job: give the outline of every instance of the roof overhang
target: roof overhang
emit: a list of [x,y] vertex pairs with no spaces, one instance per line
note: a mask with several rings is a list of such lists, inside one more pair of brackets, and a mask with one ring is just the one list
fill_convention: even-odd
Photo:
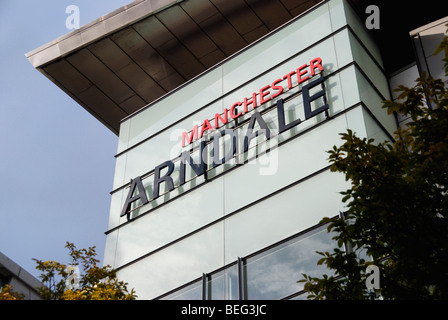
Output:
[[[26,54],[33,66],[51,80],[113,132],[118,135],[121,120],[193,78],[324,0],[137,0],[76,30]],[[376,39],[381,49],[386,69],[389,73],[412,62],[414,58],[412,46],[409,37],[409,31],[444,16],[444,11],[436,0],[427,0],[424,5],[419,2],[411,4],[407,1],[369,0],[350,0],[360,17],[367,17],[365,10],[368,5],[375,4],[380,8],[380,30],[371,30],[372,36]]]
[[51,80],[112,131],[118,135],[121,120],[210,68],[323,0],[206,0],[186,0],[182,1],[164,0],[137,0],[70,33],[26,54],[33,66]]

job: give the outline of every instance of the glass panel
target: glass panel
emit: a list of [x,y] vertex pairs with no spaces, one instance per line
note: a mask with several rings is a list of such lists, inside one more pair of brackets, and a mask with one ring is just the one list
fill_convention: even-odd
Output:
[[107,235],[106,240],[103,258],[103,264],[104,266],[109,265],[114,268],[115,268],[115,262],[116,254],[115,249],[117,241],[117,234],[119,234],[114,232]]
[[390,141],[390,139],[386,133],[384,131],[371,116],[365,109],[363,109],[363,113],[364,121],[366,129],[367,136],[370,140],[372,137],[375,141],[375,143],[378,143],[386,141]]
[[281,192],[261,201],[257,201],[251,206],[225,219],[225,253],[226,263],[231,263],[239,257],[247,256],[276,242],[280,239],[284,239],[318,223],[322,217],[335,215],[340,211],[344,211],[341,195],[337,192],[345,190],[351,186],[345,179],[344,175],[327,170]]
[[188,86],[183,87],[176,92],[168,95],[155,104],[150,107],[145,109],[136,115],[125,121],[130,121],[129,138],[128,147],[133,145],[154,134],[176,121],[186,116],[222,95],[222,79],[221,66],[206,73],[194,81],[190,82]]
[[[371,35],[372,31],[367,29],[365,26],[365,21],[360,18],[359,14],[356,13],[349,3],[349,1],[345,1],[344,5],[345,17],[346,21],[350,24],[351,28],[360,39],[378,63],[382,66],[382,61],[380,52],[372,36]],[[331,5],[333,1],[331,1],[330,4]]]
[[320,276],[324,274],[332,275],[331,271],[324,266],[318,266],[317,261],[322,257],[314,251],[331,251],[337,245],[331,238],[335,235],[327,232],[325,225],[306,234],[298,238],[291,240],[260,255],[246,260],[244,268],[247,281],[247,299],[253,300],[272,299],[279,299],[303,290],[303,284],[296,282],[302,279],[302,272],[312,276]]
[[363,108],[361,104],[360,104],[354,108],[347,113],[346,114],[347,127],[355,133],[358,137],[362,138],[367,137],[366,127],[365,126],[363,112]]
[[120,215],[126,196],[129,189],[123,189],[115,192],[111,195],[111,202],[109,216],[108,230],[112,229],[113,228],[126,221],[125,219],[120,219]]
[[[394,115],[388,114],[387,109],[382,107],[383,103],[383,99],[372,86],[368,80],[363,76],[359,70],[356,70],[356,74],[358,81],[358,85],[360,94],[362,100],[375,117],[389,133],[392,137],[396,135],[394,133],[397,128],[396,121]],[[382,79],[370,79],[376,82],[374,84],[380,83]],[[385,98],[389,99],[389,95],[386,95]],[[388,82],[384,80],[385,84]]]
[[[117,253],[117,257],[116,262],[117,266],[127,263],[157,249],[194,231],[209,223],[214,221],[222,217],[222,180],[219,178],[208,183],[207,193],[205,193],[199,188],[180,198],[150,212],[113,232],[118,234],[118,239],[115,249]],[[149,204],[140,208],[149,208]],[[211,232],[213,228],[206,229]],[[126,220],[125,216],[120,220]],[[189,242],[184,239],[183,242]]]
[[161,298],[160,300],[202,300],[202,280],[198,280],[198,281],[186,287],[181,289]]
[[355,60],[368,77],[370,79],[385,98],[389,98],[389,89],[387,80],[384,74],[371,57],[365,50],[358,41],[352,33],[350,33],[350,41],[353,55]]
[[328,2],[328,6],[331,19],[331,26],[333,31],[337,30],[347,24],[347,20],[344,8],[344,1],[340,0],[334,0]]
[[[186,238],[129,265],[118,271],[117,276],[121,279],[125,279],[129,288],[134,288],[140,300],[153,299],[189,282],[193,279],[197,279],[203,274],[222,267],[224,265],[223,250],[223,223],[218,223]],[[133,242],[116,250],[118,258],[124,251],[128,251],[142,239],[140,237],[136,237]]]
[[[351,66],[339,72],[338,75],[340,79],[341,88],[342,92],[342,101],[345,108],[348,108],[354,105],[360,101],[360,97],[356,75],[356,66]],[[331,101],[331,98],[328,99]]]
[[[222,112],[222,106],[220,101],[212,104],[205,109],[191,115],[191,116],[165,131],[159,133],[155,136],[139,145],[129,150],[124,154],[117,157],[117,164],[113,189],[118,188],[137,176],[142,175],[153,170],[158,165],[166,161],[176,158],[182,151],[182,132],[187,132],[191,131],[194,125],[201,126],[203,120],[210,116],[214,116],[216,112]],[[171,121],[175,122],[174,117]],[[139,114],[134,117],[139,117]]]
[[339,67],[342,67],[353,61],[353,57],[351,45],[350,44],[349,31],[348,29],[344,29],[339,32],[335,34],[333,38],[335,50],[337,55],[337,60]]
[[219,272],[208,275],[209,279],[207,283],[207,299],[212,300],[238,300],[238,279],[237,264],[235,264]]
[[[419,76],[419,72],[416,64],[414,64],[403,70],[399,73],[393,75],[389,80],[389,86],[391,91],[392,97],[395,101],[398,98],[399,92],[394,91],[399,85],[403,85],[408,87],[412,87],[415,85],[415,81]],[[400,125],[411,117],[397,114],[397,119]]]
[[119,138],[118,140],[117,153],[119,153],[126,149],[128,147],[129,137],[129,133],[130,121],[125,121],[120,124]]
[[[279,98],[288,98],[284,103],[285,124],[289,124],[297,119],[303,119],[301,124],[290,129],[277,136],[278,126],[278,120],[277,107],[275,103],[269,103],[257,108],[257,112],[263,113],[262,118],[271,130],[271,140],[265,143],[266,137],[262,135],[250,142],[249,152],[244,155],[239,155],[233,159],[227,160],[225,164],[213,169],[211,165],[213,157],[213,142],[209,142],[207,150],[208,157],[205,162],[209,164],[207,175],[209,179],[213,178],[238,164],[243,164],[245,159],[254,159],[245,165],[256,165],[261,176],[270,175],[277,173],[278,165],[278,149],[275,148],[279,142],[286,140],[324,120],[325,114],[321,113],[305,121],[303,109],[303,96],[300,92],[291,97],[291,92],[283,93]],[[163,154],[168,155],[166,159],[175,157],[178,152],[171,152],[175,146],[162,142],[170,140],[168,132],[164,132],[148,141],[117,158],[116,184],[120,180],[124,183],[128,183],[130,179],[148,171],[164,161]],[[175,190],[159,198],[155,201],[151,201],[153,175],[143,177],[142,181],[148,193],[151,203],[134,211],[131,217],[133,217],[170,199],[205,181],[205,176],[198,176],[187,165],[187,180],[193,179],[178,189],[179,165],[175,160],[175,169],[171,176],[174,181]],[[343,110],[344,106],[342,96],[340,77],[338,73],[326,79],[325,84],[330,111],[332,116]],[[237,152],[241,154],[244,138],[246,134],[250,116],[254,114],[253,109],[238,120],[240,124],[237,130],[238,135]],[[225,144],[225,148],[219,151],[221,159],[230,149],[230,135],[225,135],[219,139],[221,145]],[[195,163],[199,163],[199,148],[192,153]],[[313,101],[317,108],[324,103],[320,100]],[[320,89],[320,85],[310,89],[310,94]],[[267,147],[271,147],[270,152],[263,154]],[[125,176],[119,174],[119,171],[126,171]],[[346,75],[348,70],[340,73]],[[298,91],[297,87],[291,91]],[[155,148],[159,152],[152,152]],[[256,146],[257,139],[260,144]],[[235,124],[227,124],[228,127]],[[257,124],[255,130],[259,129]],[[257,153],[259,157],[254,158]],[[123,176],[119,180],[118,176]],[[160,185],[164,188],[165,184]]]
[[[224,78],[223,80],[224,92],[228,92],[265,71],[267,67],[285,60],[298,52],[302,51],[309,46],[331,33],[331,21],[327,5],[323,5],[318,8],[301,17],[301,18],[277,32],[266,38],[261,42],[229,60],[223,67]],[[270,62],[268,65],[266,61]]]
[[312,134],[305,135],[286,143],[266,154],[259,156],[255,161],[248,163],[225,175],[224,174],[225,192],[225,214],[230,213],[263,197],[279,189],[327,166],[328,162],[325,156],[326,151],[331,149],[335,145],[340,144],[340,137],[338,134],[345,131],[346,123],[344,117],[337,117],[313,130]]
[[126,181],[125,178],[127,159],[127,155],[126,153],[116,157],[116,159],[115,170],[113,182],[112,190],[114,190],[127,183],[129,183],[130,179],[131,178],[126,178]]

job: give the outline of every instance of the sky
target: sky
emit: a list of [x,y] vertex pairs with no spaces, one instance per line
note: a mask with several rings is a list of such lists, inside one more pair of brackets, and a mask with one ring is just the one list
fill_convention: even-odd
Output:
[[79,9],[81,26],[132,2],[131,0],[0,0],[0,135],[1,139],[0,156],[0,251],[35,277],[40,275],[33,258],[44,260],[54,260],[64,263],[70,263],[68,251],[65,247],[67,241],[74,243],[79,248],[96,247],[97,259],[103,260],[104,249],[110,209],[110,192],[112,188],[118,137],[103,125],[30,64],[25,54],[70,32],[65,23],[70,14],[65,9],[70,5],[76,5]]

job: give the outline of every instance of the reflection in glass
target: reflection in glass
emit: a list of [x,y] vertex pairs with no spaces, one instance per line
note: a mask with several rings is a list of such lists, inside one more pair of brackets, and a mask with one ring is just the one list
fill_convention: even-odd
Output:
[[247,283],[246,299],[254,300],[271,299],[279,299],[303,290],[303,283],[296,283],[303,278],[302,272],[312,276],[319,276],[325,273],[329,274],[331,272],[324,266],[318,266],[317,261],[321,258],[315,251],[331,251],[335,246],[335,242],[331,238],[335,235],[328,233],[325,226],[322,226],[302,236],[291,240],[264,253],[247,259],[244,268],[245,276]]
[[207,299],[212,300],[238,300],[238,279],[237,264],[233,264],[233,265],[221,271],[208,275],[207,288]]
[[[243,265],[241,275],[238,267],[239,263],[235,262],[223,268],[208,274],[204,274],[205,278],[197,280],[160,298],[164,300],[199,300],[203,298],[203,291],[207,300],[236,300],[240,299],[249,300],[274,300],[286,298],[296,300],[305,300],[307,295],[303,290],[303,284],[296,281],[303,279],[302,273],[319,278],[322,274],[333,275],[333,273],[324,266],[318,266],[317,262],[321,257],[316,251],[331,251],[337,246],[333,238],[335,233],[327,233],[326,225],[322,225],[263,251],[245,259],[241,259]],[[242,297],[238,296],[241,291]]]
[[202,300],[202,282],[203,281],[199,280],[180,290],[178,290],[161,298],[161,300]]

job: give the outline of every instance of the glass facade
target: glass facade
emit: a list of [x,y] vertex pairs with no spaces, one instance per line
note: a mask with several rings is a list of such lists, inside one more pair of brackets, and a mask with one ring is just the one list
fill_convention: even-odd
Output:
[[[448,18],[445,18],[438,20],[410,32],[410,35],[412,40],[416,61],[391,75],[389,82],[392,93],[392,99],[398,99],[398,92],[392,91],[395,89],[400,85],[411,87],[415,86],[415,80],[424,73],[429,75],[436,79],[448,80],[445,75],[443,64],[443,52],[439,52],[438,55],[433,55],[438,45],[442,40],[445,34]],[[409,118],[398,114],[398,120],[401,125],[406,123]]]
[[267,300],[290,299],[300,299],[305,297],[303,290],[303,284],[298,282],[303,278],[302,273],[312,276],[332,275],[325,267],[317,266],[317,261],[321,256],[315,252],[331,251],[336,245],[332,238],[334,234],[327,232],[325,225],[319,225],[244,258],[240,258],[235,262],[219,270],[206,274],[194,281],[157,298],[167,300]]
[[[377,49],[364,31],[363,24],[345,0],[332,0],[321,3],[242,51],[123,121],[121,125],[104,262],[114,267],[142,299],[281,299],[296,296],[302,289],[298,281],[302,273],[322,272],[316,265],[316,250],[330,250],[334,244],[323,226],[315,227],[324,216],[333,216],[344,209],[339,192],[350,187],[344,176],[329,171],[327,150],[340,143],[340,133],[350,128],[360,136],[382,140],[390,138],[396,127],[396,120],[381,108],[381,100],[388,98],[389,90]],[[255,107],[252,103],[235,121],[232,116],[212,130],[206,130],[204,137],[182,147],[182,133],[194,138],[194,126],[203,127],[206,119],[215,125],[216,113],[224,117],[225,112],[241,112],[244,101],[260,101],[267,97],[274,97]],[[149,201],[133,200],[126,214],[120,215],[127,200],[142,191],[130,192],[131,181],[138,178]],[[167,168],[159,172],[157,167],[167,161],[174,165],[169,176],[172,186],[165,180],[160,184],[159,197],[153,197],[156,177],[167,174]],[[181,155],[184,151],[198,165],[203,159],[205,167],[201,174],[188,164],[182,170]],[[246,151],[243,146],[252,125],[260,134],[251,140]],[[329,108],[308,118],[309,113],[324,107]],[[221,165],[213,165],[225,155],[229,155]],[[282,117],[288,128],[282,131],[280,127]],[[319,60],[321,68],[311,68]],[[231,133],[219,135],[225,128]],[[299,74],[310,78],[302,81]],[[237,110],[230,108],[239,102]],[[320,96],[310,101],[312,95]]]

